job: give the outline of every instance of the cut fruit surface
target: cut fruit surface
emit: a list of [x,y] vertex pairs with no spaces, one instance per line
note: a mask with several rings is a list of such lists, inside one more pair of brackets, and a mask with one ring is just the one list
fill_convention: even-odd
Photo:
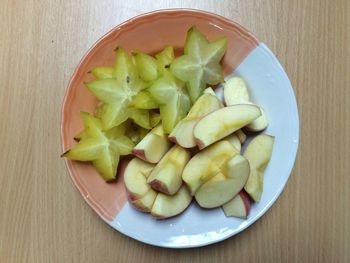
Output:
[[164,155],[170,148],[172,144],[168,140],[166,135],[163,130],[162,124],[160,124],[154,128],[137,144],[133,150],[133,154],[142,159],[148,162],[153,163],[158,163]]
[[224,139],[224,140],[229,141],[232,145],[233,146],[240,152],[241,150],[241,143],[237,135],[236,134],[236,133],[230,135],[225,138]]
[[90,73],[97,79],[111,79],[113,76],[113,67],[96,67],[92,69]]
[[225,107],[215,111],[207,115],[200,120],[197,124],[194,129],[194,136],[199,149],[202,149],[215,142],[234,132],[250,123],[260,116],[261,114],[259,107],[251,104],[236,104],[236,105]]
[[250,98],[248,90],[246,83],[242,78],[238,77],[233,77],[229,79],[228,79],[224,85],[224,96],[225,104],[228,106],[232,105],[237,104],[245,103],[250,101]]
[[91,161],[103,178],[107,181],[115,179],[120,155],[125,155],[130,154],[134,144],[127,136],[120,134],[115,137],[115,132],[103,131],[101,121],[87,113],[82,112],[81,116],[83,120],[85,137],[84,137],[72,148],[63,154],[62,157],[66,157],[73,160],[84,161]]
[[[118,125],[128,119],[132,113],[135,119],[140,120],[145,116],[142,111],[140,112],[136,109],[130,112],[129,105],[133,98],[141,90],[145,87],[145,83],[138,76],[136,68],[129,55],[122,49],[118,48],[116,52],[117,57],[115,66],[113,70],[112,79],[99,79],[86,83],[87,88],[101,101],[104,103],[103,110],[101,114],[102,126],[106,130]],[[135,115],[144,116],[135,118]],[[142,125],[147,126],[142,123]]]
[[217,97],[210,94],[202,94],[198,99],[192,107],[189,112],[187,116],[178,123],[172,131],[169,136],[169,140],[170,140],[185,148],[191,148],[196,146],[195,137],[194,139],[193,131],[195,126],[200,119],[202,117],[222,107],[222,104]]
[[237,150],[227,141],[220,141],[201,151],[192,157],[190,161],[187,164],[182,174],[182,178],[188,187],[192,195],[194,195],[200,186],[221,171],[223,165],[235,155],[239,154]]
[[171,217],[179,214],[183,212],[189,205],[191,203],[192,197],[189,192],[185,185],[182,185],[176,194],[172,196],[166,195],[167,194],[158,193],[151,210],[151,215],[158,219],[163,219]]
[[243,190],[241,192],[237,194],[234,198],[222,206],[224,212],[227,217],[237,217],[245,219],[248,217],[251,207],[251,201],[247,193]]
[[251,123],[246,126],[245,129],[247,129],[249,131],[255,132],[259,132],[264,130],[266,129],[268,125],[268,120],[265,111],[261,106],[260,109],[261,113],[262,113],[260,117],[259,117]]
[[240,155],[235,155],[232,159],[227,162],[225,162],[219,173],[200,186],[200,188],[196,191],[195,196],[196,200],[201,207],[206,208],[212,208],[220,206],[224,204],[230,200],[238,193],[242,190],[248,178],[250,170],[248,161],[244,157]]
[[162,77],[155,81],[151,87],[147,89],[150,93],[155,102],[159,105],[162,122],[165,133],[169,134],[178,122],[185,117],[191,107],[191,103],[189,98],[185,90],[184,91],[183,83],[174,78],[166,69]]
[[152,171],[152,172],[147,181],[151,186],[154,189],[165,194],[172,195],[176,193],[180,187],[182,183],[182,173],[185,166],[190,158],[190,152],[177,145],[174,145],[164,156]]
[[263,174],[267,165],[271,159],[274,141],[274,137],[266,134],[262,134],[255,137],[249,144],[246,149],[244,153],[244,157],[249,161],[250,167],[250,174],[247,182],[244,188],[248,194],[252,197],[253,200],[257,202],[260,200],[263,189]]
[[132,55],[134,55],[135,62],[137,69],[137,71],[142,80],[149,82],[156,80],[158,76],[158,68],[156,59],[149,55],[141,52],[136,52]]
[[206,87],[206,84],[213,85],[219,84],[223,79],[223,75],[221,67],[219,63],[224,55],[227,48],[227,41],[226,36],[210,43],[205,36],[195,27],[190,28],[188,31],[184,51],[184,55],[177,58],[171,63],[171,71],[176,77],[187,83],[187,88],[192,102],[194,103]]

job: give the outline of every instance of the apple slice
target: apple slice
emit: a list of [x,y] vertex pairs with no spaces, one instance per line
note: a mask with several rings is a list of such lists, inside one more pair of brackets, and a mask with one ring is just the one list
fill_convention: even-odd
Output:
[[189,205],[191,203],[192,197],[189,192],[185,185],[182,185],[176,194],[172,196],[166,195],[167,194],[158,193],[151,210],[151,215],[158,219],[163,219],[171,217],[179,214],[183,212]]
[[205,95],[207,93],[212,95],[215,96],[216,96],[216,94],[212,88],[210,87],[206,88],[203,92]]
[[154,128],[137,144],[133,150],[133,154],[145,161],[152,163],[158,163],[164,155],[170,148],[172,144],[168,140],[166,135],[164,133],[163,129],[162,124],[159,124]]
[[248,89],[246,83],[242,78],[238,77],[233,77],[226,81],[224,85],[224,100],[226,105],[228,106],[236,104],[245,103],[250,101]]
[[200,119],[202,117],[222,107],[222,103],[220,101],[217,97],[210,94],[203,94],[194,104],[186,117],[178,123],[172,131],[169,136],[169,140],[170,140],[185,148],[191,148],[196,146],[195,139],[193,135],[193,130],[195,126]]
[[249,177],[247,182],[244,188],[254,201],[258,202],[260,200],[263,189],[263,174],[267,165],[271,159],[274,141],[274,137],[266,134],[262,134],[255,137],[249,144],[246,149],[244,153],[244,157],[248,160],[251,168]]
[[202,149],[234,132],[250,123],[260,116],[261,116],[261,112],[258,106],[250,104],[236,104],[236,105],[225,107],[208,114],[200,120],[197,124],[194,129],[194,135],[198,148]]
[[124,171],[124,182],[126,189],[128,199],[134,207],[141,211],[148,212],[151,210],[152,206],[157,194],[147,183],[147,178],[150,174],[154,166],[137,158],[133,158],[127,165]]
[[235,155],[239,154],[237,150],[227,141],[223,140],[214,144],[193,156],[184,169],[182,174],[182,178],[188,187],[192,195],[194,195],[200,186],[218,173],[223,165]]
[[230,200],[238,193],[242,190],[247,181],[249,174],[250,170],[248,161],[244,157],[240,155],[236,155],[222,167],[221,171],[201,186],[195,194],[195,198],[199,205],[204,208],[212,208],[220,206],[224,204]]
[[232,146],[234,146],[240,153],[241,149],[241,142],[235,132],[234,134],[232,134],[226,137],[225,140],[226,140],[232,144]]
[[156,166],[151,173],[148,179],[147,178],[147,183],[154,189],[158,191],[166,194],[171,195],[175,194],[179,189],[182,183],[182,179],[181,175],[183,170],[190,158],[190,152],[177,145],[174,145],[164,156]]
[[235,133],[239,139],[242,145],[244,143],[247,137],[245,133],[240,129],[235,132]]
[[257,118],[257,119],[252,122],[245,127],[246,130],[254,132],[258,132],[262,131],[267,128],[268,124],[268,120],[265,112],[263,108],[261,106],[260,108],[261,112],[261,116]]
[[242,190],[231,200],[222,206],[222,208],[224,212],[227,217],[237,217],[245,219],[248,217],[251,207],[251,201],[248,194],[243,190]]
[[151,210],[157,195],[157,192],[155,191],[151,188],[144,196],[139,199],[138,199],[131,201],[131,204],[138,210],[144,212],[148,212],[148,214]]

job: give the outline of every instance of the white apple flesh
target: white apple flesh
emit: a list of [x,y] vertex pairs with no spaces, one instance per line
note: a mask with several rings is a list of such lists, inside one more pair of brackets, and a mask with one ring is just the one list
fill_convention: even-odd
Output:
[[197,124],[194,129],[194,135],[196,142],[197,146],[202,149],[223,138],[243,127],[247,125],[256,119],[261,116],[261,112],[258,106],[250,104],[236,104],[236,105],[225,107],[208,114],[200,120]]
[[204,93],[195,103],[192,107],[187,116],[177,124],[168,137],[170,141],[172,141],[176,143],[184,148],[191,148],[196,146],[195,139],[193,135],[193,130],[195,126],[200,119],[202,117],[222,107],[223,106],[219,99],[214,95],[208,93]]
[[242,190],[247,181],[249,175],[250,169],[248,161],[244,157],[240,155],[236,155],[229,161],[224,165],[219,173],[203,184],[199,188],[195,195],[195,198],[199,205],[204,208],[213,208],[218,207],[224,204],[230,200]]
[[262,134],[257,136],[250,142],[245,151],[243,155],[249,162],[250,166],[250,174],[247,182],[244,188],[254,201],[257,202],[260,200],[262,194],[263,188],[263,175],[264,171],[270,160],[272,155],[274,141],[274,137],[266,134]]
[[178,192],[171,196],[162,193],[158,193],[158,194],[153,204],[151,211],[151,215],[158,219],[163,219],[175,216],[183,212],[189,205],[191,203],[192,197],[189,192],[186,186],[182,185],[178,191]]
[[237,150],[227,141],[220,141],[201,151],[192,157],[184,169],[182,175],[182,179],[188,187],[193,196],[200,186],[207,181],[212,177],[216,175],[223,165],[235,155],[239,154]]
[[162,124],[159,124],[149,132],[135,147],[132,152],[136,156],[148,162],[153,163],[157,163],[164,155],[168,151],[171,146],[171,142],[168,141],[167,137],[164,133],[163,129]]
[[226,106],[248,102],[250,101],[248,89],[246,83],[242,78],[238,77],[233,77],[231,78],[225,82],[224,87],[224,99]]
[[164,156],[152,171],[147,180],[147,182],[153,189],[166,194],[171,195],[175,194],[181,186],[182,182],[182,174],[183,170],[190,158],[190,152],[175,144]]
[[124,178],[124,182],[126,189],[128,199],[132,205],[134,205],[137,209],[145,212],[149,212],[152,206],[156,196],[156,192],[147,184],[147,178],[150,174],[155,165],[143,161],[137,158],[133,158],[127,165],[123,173]]
[[264,109],[261,107],[260,106],[261,113],[262,113],[260,117],[259,117],[255,120],[246,126],[245,129],[252,132],[258,132],[262,131],[266,129],[268,125],[268,121],[267,116]]
[[251,201],[248,194],[243,190],[242,190],[231,200],[223,205],[222,208],[224,212],[227,217],[236,217],[246,219],[248,216],[250,212],[251,206]]

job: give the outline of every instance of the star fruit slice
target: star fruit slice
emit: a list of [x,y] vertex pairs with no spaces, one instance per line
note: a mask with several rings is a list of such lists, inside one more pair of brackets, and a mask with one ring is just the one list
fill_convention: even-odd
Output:
[[184,88],[184,84],[173,76],[169,71],[164,71],[163,76],[156,81],[154,83],[148,90],[152,96],[155,101],[159,104],[160,112],[163,128],[165,133],[169,134],[178,122],[185,117],[189,110],[191,106],[191,102],[185,89]]
[[[103,129],[107,130],[115,126],[117,126],[129,118],[132,113],[134,119],[143,121],[138,124],[145,128],[150,128],[149,115],[142,109],[138,109],[130,110],[129,105],[133,99],[145,86],[144,82],[138,76],[136,68],[130,56],[121,48],[117,48],[116,53],[117,57],[114,69],[112,75],[113,79],[98,79],[86,83],[87,88],[104,104],[102,112],[100,114]],[[145,120],[141,118],[146,118]]]
[[100,174],[106,181],[110,181],[116,178],[117,171],[120,155],[125,155],[130,154],[134,146],[134,144],[128,137],[124,135],[125,129],[124,127],[116,127],[107,131],[103,131],[101,121],[88,113],[82,112],[81,115],[84,125],[84,137],[72,148],[64,153],[61,157],[66,157],[73,160],[84,161],[91,161]]
[[177,58],[172,62],[170,67],[171,71],[176,77],[185,82],[192,102],[194,103],[206,87],[206,84],[215,85],[223,81],[223,74],[220,62],[226,52],[227,46],[227,38],[225,37],[220,38],[210,43],[205,36],[194,27],[193,27],[187,32],[187,36],[184,49],[184,55]]

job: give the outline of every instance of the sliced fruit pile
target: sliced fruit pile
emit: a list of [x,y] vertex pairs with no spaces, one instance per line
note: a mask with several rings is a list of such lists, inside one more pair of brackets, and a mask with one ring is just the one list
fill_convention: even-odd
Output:
[[188,31],[183,55],[175,58],[172,46],[168,47],[153,57],[138,51],[130,55],[120,47],[116,49],[116,61],[114,67],[97,67],[91,70],[96,79],[85,84],[100,102],[93,117],[87,113],[81,113],[85,129],[74,138],[79,142],[73,147],[61,156],[80,161],[90,161],[106,181],[114,181],[120,156],[132,154],[135,156],[128,164],[123,174],[129,202],[140,211],[149,212],[156,218],[168,218],[181,213],[188,207],[194,197],[198,204],[204,208],[222,207],[226,216],[234,216],[244,218],[248,216],[252,200],[259,202],[263,188],[263,173],[271,157],[274,140],[272,136],[262,134],[253,138],[241,156],[241,147],[247,137],[242,129],[256,132],[264,130],[268,124],[266,115],[261,107],[250,102],[248,89],[243,79],[234,76],[224,83],[224,105],[209,86],[223,83],[223,75],[220,62],[226,51],[227,39],[223,38],[210,42],[194,26]]

